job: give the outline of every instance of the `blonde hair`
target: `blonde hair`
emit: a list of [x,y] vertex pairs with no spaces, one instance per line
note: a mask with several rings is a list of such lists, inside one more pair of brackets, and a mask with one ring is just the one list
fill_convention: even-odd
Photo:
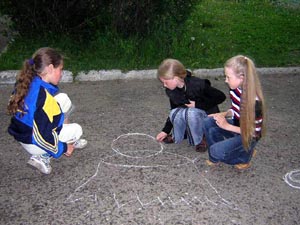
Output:
[[262,135],[266,134],[265,133],[265,102],[261,85],[256,69],[254,62],[249,58],[245,56],[241,55],[237,55],[227,60],[224,66],[226,68],[231,68],[234,72],[237,77],[243,76],[242,93],[241,99],[240,114],[240,123],[243,146],[247,149],[249,148],[250,142],[255,132],[255,111],[256,97],[261,102],[263,123],[262,124]]
[[157,76],[157,78],[171,79],[174,77],[178,77],[182,79],[184,79],[186,76],[186,69],[183,64],[179,61],[175,59],[165,59],[160,65],[158,69]]
[[33,55],[32,58],[24,61],[23,66],[18,75],[16,79],[16,83],[14,92],[9,101],[7,108],[7,112],[12,115],[19,111],[23,112],[24,104],[24,100],[29,91],[30,85],[35,75],[40,75],[41,77],[45,68],[51,64],[56,68],[63,63],[63,57],[60,53],[53,49],[48,47],[38,49]]

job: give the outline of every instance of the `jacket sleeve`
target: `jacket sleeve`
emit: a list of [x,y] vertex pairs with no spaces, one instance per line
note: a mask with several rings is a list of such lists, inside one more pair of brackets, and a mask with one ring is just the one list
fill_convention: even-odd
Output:
[[[177,89],[172,90],[166,89],[166,94],[169,98],[171,110],[178,107],[187,107],[184,105],[190,103],[186,97],[185,93]],[[162,130],[164,132],[168,134],[172,131],[173,127],[173,125],[169,117],[168,117]]]
[[171,133],[172,129],[173,129],[173,125],[169,117],[168,117],[162,130],[164,132],[168,134]]
[[[172,131],[173,127],[173,125],[169,117],[168,117],[162,130],[164,132],[168,134]],[[169,99],[170,103],[171,110],[177,107],[177,105],[176,104],[172,102],[171,98]]]
[[32,139],[32,143],[38,146],[55,158],[60,157],[67,149],[67,144],[59,141],[59,133],[62,127],[64,117],[61,111],[59,106],[53,96],[49,94],[46,90],[42,89],[41,88],[38,98],[34,115],[33,128]]
[[205,80],[204,89],[202,95],[200,99],[195,102],[195,107],[198,108],[208,111],[213,108],[225,101],[226,97],[226,95],[221,91],[211,86],[210,81],[206,79]]

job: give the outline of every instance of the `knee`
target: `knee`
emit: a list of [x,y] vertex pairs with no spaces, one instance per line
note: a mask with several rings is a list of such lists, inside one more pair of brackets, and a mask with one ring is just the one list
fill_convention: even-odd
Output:
[[81,135],[82,137],[83,132],[82,128],[79,124],[75,123],[72,125],[74,126],[74,130],[76,139],[80,139]]
[[203,110],[196,108],[188,108],[188,112],[189,116],[195,116],[199,117],[200,116],[202,118],[206,118],[207,116],[206,112]]
[[66,93],[60,93],[58,94],[54,97],[59,104],[61,108],[61,109],[64,113],[68,112],[71,108],[72,107],[72,103],[70,99]]
[[207,117],[203,120],[203,124],[204,128],[209,128],[214,126],[215,124],[215,120],[211,117]]
[[193,123],[191,125],[195,123],[200,124],[201,124],[202,128],[203,126],[203,122],[204,120],[207,116],[205,112],[205,111],[195,108],[189,108],[187,114],[188,112],[188,116],[187,121],[189,121],[189,123]]
[[220,161],[223,157],[221,151],[218,151],[217,147],[216,149],[216,145],[212,145],[211,147],[210,145],[209,152],[210,156],[215,160]]

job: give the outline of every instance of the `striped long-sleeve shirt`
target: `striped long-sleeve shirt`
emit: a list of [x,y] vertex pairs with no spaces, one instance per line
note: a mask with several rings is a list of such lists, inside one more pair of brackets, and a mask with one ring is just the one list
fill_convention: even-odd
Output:
[[[236,88],[238,89],[230,90],[231,106],[231,110],[233,115],[234,125],[239,126],[240,126],[240,121],[239,123],[240,117],[240,107],[242,91],[240,88]],[[263,120],[262,115],[262,107],[261,103],[257,97],[256,96],[255,113],[255,132],[254,136],[258,138],[262,137],[261,136],[262,124]]]

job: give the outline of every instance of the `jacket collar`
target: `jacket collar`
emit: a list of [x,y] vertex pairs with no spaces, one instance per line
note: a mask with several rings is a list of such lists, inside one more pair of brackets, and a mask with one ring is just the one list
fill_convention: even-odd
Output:
[[43,87],[52,95],[53,95],[57,93],[59,89],[56,85],[53,85],[42,80],[40,76],[36,75],[35,74],[34,80],[33,78],[32,84],[37,85],[39,85]]

